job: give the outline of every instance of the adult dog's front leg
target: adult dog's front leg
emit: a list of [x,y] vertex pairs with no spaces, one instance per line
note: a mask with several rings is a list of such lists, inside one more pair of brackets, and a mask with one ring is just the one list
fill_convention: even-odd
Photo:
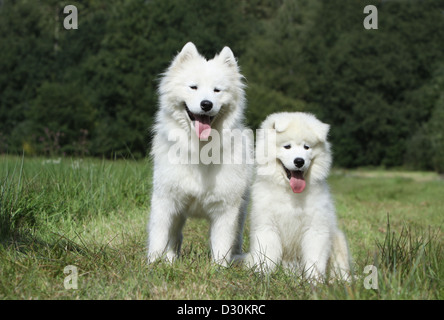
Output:
[[184,215],[178,213],[179,211],[172,202],[171,199],[158,197],[156,194],[153,194],[151,205],[151,211],[148,226],[148,262],[150,263],[162,257],[171,262],[178,257],[182,241],[182,229],[186,219]]
[[224,208],[225,212],[213,215],[211,220],[210,235],[210,239],[213,261],[221,265],[226,266],[232,261],[234,255],[240,253],[242,244],[242,234],[244,219],[243,213],[239,209],[238,207],[231,207],[229,208]]

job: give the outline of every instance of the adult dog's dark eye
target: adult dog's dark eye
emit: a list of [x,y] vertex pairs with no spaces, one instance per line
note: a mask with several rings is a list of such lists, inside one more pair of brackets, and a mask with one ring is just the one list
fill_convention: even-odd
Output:
[[195,85],[189,87],[193,90],[197,90],[198,87]]
[[308,145],[304,145],[304,149],[307,150],[311,149],[310,148]]
[[214,88],[214,92],[217,93],[219,93],[221,90],[217,88]]
[[286,149],[290,149],[291,147],[291,145],[289,144],[287,145],[285,145],[284,148]]

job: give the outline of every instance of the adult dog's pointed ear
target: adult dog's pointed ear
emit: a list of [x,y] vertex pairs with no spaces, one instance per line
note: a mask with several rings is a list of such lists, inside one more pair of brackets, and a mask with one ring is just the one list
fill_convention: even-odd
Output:
[[218,57],[220,59],[227,65],[230,67],[234,67],[237,68],[237,62],[235,57],[231,49],[227,46],[225,46],[219,54]]
[[177,56],[174,59],[172,65],[173,67],[181,64],[198,56],[199,56],[199,54],[196,47],[192,42],[187,42]]

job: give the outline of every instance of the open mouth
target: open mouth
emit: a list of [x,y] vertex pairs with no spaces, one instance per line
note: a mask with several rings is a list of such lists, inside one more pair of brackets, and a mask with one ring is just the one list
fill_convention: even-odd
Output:
[[291,190],[295,193],[299,193],[303,192],[306,186],[306,183],[304,177],[304,172],[301,170],[290,170],[286,168],[282,162],[281,163],[284,169],[290,184]]
[[211,131],[211,124],[216,116],[211,116],[204,114],[195,114],[190,111],[186,104],[185,105],[185,109],[191,121],[193,122],[195,127],[196,133],[200,140],[207,140],[210,135]]

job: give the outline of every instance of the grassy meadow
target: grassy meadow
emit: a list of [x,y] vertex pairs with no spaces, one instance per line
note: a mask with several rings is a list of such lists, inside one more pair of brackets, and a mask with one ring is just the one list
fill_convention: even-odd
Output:
[[[444,180],[435,173],[375,170],[333,170],[329,182],[335,198],[339,224],[347,236],[353,260],[354,280],[350,283],[336,281],[313,285],[282,270],[263,276],[241,267],[221,268],[211,263],[208,242],[208,222],[201,220],[189,220],[185,227],[181,258],[172,265],[160,262],[149,265],[145,264],[146,226],[149,213],[152,171],[150,161],[53,158],[25,158],[2,155],[0,161],[0,299],[444,299],[444,242],[443,238],[444,206]],[[78,273],[77,289],[64,289],[65,266],[76,266]],[[367,275],[363,270],[369,264],[377,267],[378,289],[366,289],[365,283]],[[248,251],[248,222],[244,234],[244,249]]]

